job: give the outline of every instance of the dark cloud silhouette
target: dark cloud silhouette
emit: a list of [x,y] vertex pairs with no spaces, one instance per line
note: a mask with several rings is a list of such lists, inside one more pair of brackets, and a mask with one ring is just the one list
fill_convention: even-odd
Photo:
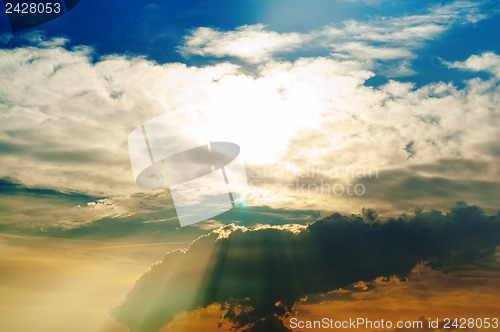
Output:
[[408,155],[407,159],[413,158],[415,156],[416,152],[414,145],[415,142],[414,141],[410,141],[408,144],[407,143],[403,149],[408,153]]
[[[104,197],[93,196],[73,191],[39,187],[31,187],[15,181],[9,178],[0,178],[0,224],[10,224],[15,228],[20,227],[21,215],[29,222],[43,221],[45,223],[53,220],[53,214],[56,209],[69,208],[79,204],[86,204],[87,202],[101,199]],[[38,209],[41,205],[46,208],[41,211]]]
[[[359,181],[366,186],[366,193],[363,197],[352,196],[353,199],[358,199],[359,203],[372,207],[385,206],[386,211],[380,212],[401,211],[408,211],[413,209],[417,206],[424,206],[428,209],[434,209],[445,206],[449,206],[456,202],[457,192],[461,199],[472,204],[479,204],[490,213],[498,209],[498,199],[500,191],[500,186],[493,172],[487,172],[485,164],[477,163],[477,169],[469,167],[460,161],[456,161],[454,166],[457,170],[452,177],[447,174],[440,173],[436,168],[445,168],[452,160],[433,165],[420,165],[406,169],[398,169],[381,171],[379,177],[365,178]],[[472,173],[485,175],[484,179],[472,177]]]
[[67,192],[59,191],[52,189],[45,188],[29,187],[22,184],[14,181],[8,178],[0,178],[0,195],[18,196],[19,195],[29,195],[39,197],[48,197],[65,198],[72,201],[72,203],[79,203],[89,202],[87,201],[103,198],[75,192]]
[[216,303],[225,310],[224,318],[239,328],[249,331],[287,331],[281,320],[291,311],[298,300],[308,294],[325,292],[347,286],[358,281],[369,281],[381,276],[407,275],[415,265],[424,262],[435,268],[449,270],[472,264],[487,268],[495,263],[495,249],[500,243],[500,215],[488,216],[478,207],[459,202],[448,212],[415,210],[415,215],[381,220],[372,211],[365,222],[361,216],[345,216],[335,214],[307,225],[296,225],[264,227],[252,229],[230,225],[217,230],[194,241],[188,250],[168,252],[162,261],[141,277],[122,305],[113,310],[113,315],[130,327],[132,331],[156,331],[172,319],[175,314]]

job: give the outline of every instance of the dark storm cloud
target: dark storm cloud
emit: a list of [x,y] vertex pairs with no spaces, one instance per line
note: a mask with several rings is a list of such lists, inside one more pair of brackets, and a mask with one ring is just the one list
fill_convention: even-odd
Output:
[[[490,163],[475,162],[467,160],[446,160],[433,164],[422,164],[413,166],[408,169],[397,169],[381,171],[378,177],[366,178],[359,180],[366,188],[366,193],[362,197],[365,205],[371,207],[387,205],[392,210],[407,211],[419,206],[424,206],[428,209],[434,209],[444,206],[450,206],[458,197],[472,204],[480,204],[488,212],[496,211],[498,207],[500,194],[500,185],[497,181],[493,167]],[[353,196],[354,200],[361,198]],[[478,179],[477,175],[482,175]]]
[[58,199],[69,202],[70,204],[74,204],[85,203],[89,201],[99,199],[100,197],[91,196],[76,192],[64,192],[46,188],[38,188],[28,187],[20,183],[15,182],[8,178],[0,178],[0,195],[5,197],[10,196],[28,196],[37,197],[41,199],[45,198],[54,199]]
[[25,148],[23,147],[12,143],[0,141],[0,154],[5,155],[13,154],[23,152],[25,151]]
[[218,303],[226,310],[225,318],[233,323],[235,327],[243,327],[250,331],[286,330],[279,318],[285,316],[299,299],[307,294],[325,292],[347,286],[360,280],[369,281],[381,276],[407,275],[416,264],[425,261],[436,268],[453,269],[468,264],[476,264],[485,268],[495,263],[494,250],[500,243],[500,216],[486,216],[480,208],[460,202],[446,214],[436,211],[428,212],[416,211],[413,216],[402,215],[398,218],[381,221],[372,213],[371,218],[354,216],[349,217],[335,214],[304,226],[281,226],[251,230],[244,227],[227,226],[193,242],[187,251],[176,251],[168,253],[161,263],[154,265],[151,270],[141,277],[122,305],[116,308],[113,314],[120,321],[124,322],[134,331],[156,331],[172,319],[174,314]]
[[466,178],[479,174],[491,174],[495,167],[492,163],[483,161],[461,158],[463,159],[442,159],[432,163],[412,165],[408,168],[412,171],[420,172],[430,174],[438,174],[445,176],[461,177]]

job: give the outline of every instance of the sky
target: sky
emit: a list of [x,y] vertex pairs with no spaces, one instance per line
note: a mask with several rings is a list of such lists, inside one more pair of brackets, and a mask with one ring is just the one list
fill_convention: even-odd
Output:
[[[0,15],[0,289],[0,331],[190,331],[194,330],[289,331],[291,316],[312,320],[328,316],[386,318],[397,320],[425,320],[429,318],[499,316],[498,298],[500,237],[500,106],[500,7],[495,1],[291,0],[194,1],[110,1],[80,0],[75,7],[56,19],[27,30],[13,33],[4,9]],[[183,141],[206,138],[237,143],[247,170],[246,202],[224,213],[186,227],[180,227],[171,191],[140,188],[134,181],[128,146],[128,135],[147,121],[162,115],[170,116],[168,135]],[[207,189],[193,193],[189,200],[197,205]],[[383,303],[384,312],[373,310]]]

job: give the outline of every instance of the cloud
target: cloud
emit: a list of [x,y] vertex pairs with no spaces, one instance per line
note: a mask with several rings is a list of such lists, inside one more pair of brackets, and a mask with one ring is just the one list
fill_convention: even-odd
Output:
[[[484,172],[472,165],[467,165],[467,161],[459,160],[442,160],[431,165],[416,165],[405,170],[389,170],[381,172],[378,178],[367,178],[360,181],[366,186],[366,192],[363,201],[363,205],[379,209],[382,213],[386,214],[390,211],[401,211],[401,209],[410,209],[422,206],[431,209],[438,209],[442,206],[449,204],[458,197],[473,203],[482,205],[490,213],[496,212],[499,206],[497,196],[500,189],[500,185],[495,177],[489,178],[485,174],[492,174],[489,164],[483,164]],[[456,168],[463,168],[452,175],[452,170],[441,172],[436,170],[454,162]]]
[[[423,187],[406,187],[408,198],[400,200],[390,195],[391,185],[403,186],[405,179],[396,175],[405,175],[412,179],[422,177],[406,171],[416,165],[439,165],[441,161],[466,159],[488,164],[487,173],[469,172],[466,178],[452,177],[444,168],[438,168],[447,176],[434,172],[433,177],[455,182],[443,196],[435,197],[439,192],[427,186],[428,201],[445,203],[440,208],[461,199],[480,204],[489,211],[497,205],[492,194],[487,199],[480,185],[488,177],[488,191],[498,185],[498,120],[499,87],[495,78],[484,80],[477,78],[467,81],[462,89],[451,83],[436,82],[417,88],[413,84],[394,80],[375,88],[363,84],[375,74],[367,61],[334,57],[312,57],[280,62],[271,61],[256,67],[253,73],[228,62],[202,67],[174,63],[160,64],[138,57],[111,55],[98,57],[94,50],[86,46],[62,47],[56,42],[41,47],[38,40],[36,45],[0,50],[0,103],[2,127],[0,131],[1,177],[11,179],[28,187],[52,189],[61,192],[77,192],[98,198],[112,198],[117,210],[106,215],[86,214],[84,209],[62,213],[82,222],[92,216],[97,220],[113,215],[142,213],[143,209],[132,203],[136,194],[149,195],[156,204],[159,196],[136,186],[131,173],[127,144],[127,134],[145,121],[164,113],[179,115],[184,127],[175,125],[171,128],[182,136],[184,128],[199,129],[207,118],[218,125],[213,132],[224,134],[239,145],[249,167],[264,169],[305,169],[307,164],[324,167],[377,167],[383,176],[366,183],[366,196],[358,199],[328,195],[300,197],[294,193],[285,195],[255,187],[250,204],[283,208],[358,211],[364,206],[380,208],[385,213],[408,210],[412,196],[425,200]],[[268,182],[284,186],[296,179],[269,172]],[[409,159],[404,148],[410,141],[415,154]],[[370,39],[385,38],[381,27]],[[183,116],[193,109],[199,111],[200,117]],[[387,195],[373,197],[374,186]],[[350,24],[348,29],[365,31],[356,24]],[[402,71],[409,67],[401,59]],[[439,18],[452,15],[438,12]],[[407,31],[399,39],[410,38]],[[409,21],[427,21],[419,17]]]
[[[335,56],[349,59],[376,60],[411,59],[416,57],[414,50],[420,47],[427,41],[434,39],[457,24],[469,24],[484,20],[488,16],[480,12],[482,3],[463,1],[457,1],[444,5],[437,5],[429,8],[427,13],[408,15],[397,17],[385,17],[373,19],[367,22],[351,20],[343,22],[342,25],[331,25],[306,33],[297,33],[291,32],[281,33],[267,30],[265,26],[261,24],[241,26],[231,31],[222,31],[205,27],[195,28],[190,34],[185,37],[183,44],[179,46],[179,51],[185,56],[194,55],[218,57],[235,57],[252,64],[267,62],[275,56],[294,52],[302,49],[327,50]],[[410,69],[407,73],[412,74]]]
[[113,310],[113,314],[119,321],[124,322],[134,331],[156,331],[173,319],[176,313],[216,304],[221,305],[226,311],[224,318],[233,323],[235,327],[256,331],[285,317],[300,299],[309,294],[322,293],[346,287],[359,281],[369,281],[385,276],[409,274],[413,267],[422,262],[428,262],[431,266],[455,270],[467,265],[476,265],[485,268],[496,265],[495,249],[499,244],[500,221],[497,216],[486,216],[480,208],[460,202],[446,214],[437,211],[427,212],[417,211],[414,216],[403,215],[396,219],[363,221],[359,216],[348,217],[337,214],[298,228],[280,226],[251,229],[234,225],[224,227],[194,241],[187,250],[170,252],[148,272],[141,277],[122,305]]
[[254,25],[247,25],[239,27],[234,31],[225,32],[209,28],[201,27],[192,31],[191,35],[185,37],[185,43],[180,49],[181,53],[186,56],[190,54],[220,57],[230,56],[240,58],[250,63],[261,63],[270,60],[272,54],[279,52],[290,52],[300,47],[303,42],[303,36],[297,33],[279,33],[272,31],[266,31],[264,25],[260,24]]
[[200,228],[204,230],[210,230],[217,229],[225,225],[221,222],[217,220],[207,220],[202,223],[195,224],[194,227],[196,227]]
[[0,216],[2,220],[0,227],[5,233],[39,236],[76,238],[81,237],[107,238],[120,236],[127,237],[137,236],[157,232],[159,227],[145,224],[151,220],[164,220],[170,216],[173,220],[161,229],[175,229],[176,216],[172,204],[168,204],[166,193],[153,195],[128,197],[106,198],[86,195],[80,192],[62,191],[40,187],[29,187],[11,180],[0,178]]
[[394,47],[384,47],[368,45],[366,42],[349,42],[345,43],[341,43],[337,45],[332,45],[335,52],[341,54],[346,53],[349,55],[346,57],[352,57],[360,59],[379,59],[384,60],[407,59],[415,58],[416,56],[411,51],[404,48]]
[[408,155],[407,159],[413,158],[416,153],[416,152],[414,148],[414,141],[410,141],[404,148],[404,149],[408,154]]
[[165,191],[155,192],[151,194],[135,194],[130,197],[119,197],[107,198],[95,197],[76,192],[63,192],[46,188],[28,187],[7,179],[0,179],[0,231],[5,234],[20,234],[34,237],[78,239],[88,239],[108,241],[124,240],[162,243],[168,241],[174,243],[187,244],[210,230],[232,223],[247,226],[256,226],[265,218],[267,225],[282,225],[291,222],[300,222],[305,223],[315,219],[321,214],[317,211],[278,210],[267,207],[239,206],[210,220],[203,221],[190,227],[179,227],[176,213],[171,199]]
[[[474,23],[486,18],[477,2],[457,2],[431,8],[427,13],[391,18],[376,18],[367,22],[349,21],[306,33],[280,33],[262,25],[245,26],[230,32],[205,27],[191,31],[181,48],[187,54],[237,58],[257,66],[251,71],[227,62],[199,67],[176,63],[161,64],[139,57],[100,55],[88,45],[71,46],[65,38],[48,39],[39,32],[22,36],[24,46],[0,50],[0,178],[0,230],[58,237],[103,239],[133,237],[162,241],[187,241],[232,220],[231,213],[188,229],[179,230],[168,193],[144,191],[133,183],[127,147],[127,134],[145,121],[165,112],[182,115],[186,110],[200,109],[201,118],[182,118],[184,126],[196,128],[205,118],[215,119],[221,124],[217,131],[226,133],[242,146],[251,168],[303,169],[308,162],[324,167],[379,167],[379,178],[361,179],[368,191],[360,198],[273,196],[272,191],[256,192],[251,204],[287,207],[288,211],[261,208],[236,211],[240,225],[303,223],[315,218],[318,209],[358,211],[365,205],[364,223],[356,217],[335,216],[310,225],[239,227],[226,227],[194,242],[188,251],[171,252],[141,280],[117,314],[129,311],[128,324],[136,326],[160,327],[181,309],[188,310],[211,303],[220,306],[229,324],[255,323],[255,318],[266,318],[256,328],[283,327],[280,319],[303,294],[328,290],[365,279],[366,283],[381,275],[404,274],[423,258],[453,268],[462,263],[490,263],[490,255],[498,237],[497,217],[487,217],[477,209],[461,205],[445,215],[435,211],[382,224],[369,207],[377,207],[386,215],[417,206],[440,209],[459,198],[482,206],[490,212],[498,207],[500,151],[498,136],[499,116],[498,56],[490,51],[450,65],[460,69],[490,71],[496,77],[470,79],[462,89],[451,83],[434,82],[421,87],[395,80],[375,88],[364,85],[380,68],[393,78],[412,74],[411,63],[418,49],[457,25]],[[298,58],[292,61],[274,61],[278,55],[306,52],[325,56]],[[101,292],[104,288],[87,279],[82,297]],[[273,184],[287,184],[290,178],[271,171],[268,180]],[[81,284],[66,283],[64,289],[70,293]],[[0,43],[10,43],[12,34],[0,35]],[[85,266],[60,281],[74,280]],[[60,308],[55,308],[48,317],[60,317]],[[29,270],[35,277],[44,265]],[[31,328],[39,320],[25,321]],[[300,179],[314,184],[317,179]],[[43,288],[45,299],[51,290]]]
[[61,46],[63,46],[70,41],[67,37],[59,37],[47,38],[46,33],[40,30],[33,30],[19,35],[18,39],[23,41],[27,41],[28,43],[36,45],[40,47],[46,47],[51,48]]
[[99,199],[100,197],[91,196],[80,192],[60,191],[47,188],[29,187],[15,182],[10,179],[4,179],[0,178],[0,214],[3,226],[18,228],[35,227],[40,230],[44,230],[50,224],[59,221],[65,223],[67,216],[63,215],[72,209],[76,205],[84,205],[90,201]]
[[[386,278],[378,278],[373,281],[364,283],[367,289],[348,287],[326,293],[315,294],[301,300],[294,308],[294,313],[290,316],[311,320],[320,320],[324,317],[331,317],[334,311],[334,318],[340,321],[361,316],[372,321],[381,320],[380,309],[384,311],[383,317],[385,321],[393,321],[393,329],[385,329],[389,331],[436,331],[436,329],[427,329],[428,319],[443,321],[443,317],[476,317],[495,316],[500,308],[496,299],[499,295],[500,275],[498,271],[489,271],[469,269],[466,273],[462,271],[439,271],[428,266],[421,264],[416,266],[406,278],[402,279],[396,277]],[[398,329],[394,327],[398,321],[424,321],[424,327],[412,329]],[[285,325],[289,327],[289,319],[285,319]],[[361,331],[372,331],[373,329],[361,329]]]
[[455,68],[464,70],[475,71],[485,71],[490,73],[500,80],[500,56],[493,52],[485,52],[480,55],[471,55],[468,59],[463,62],[457,61],[452,63],[450,62],[444,61],[442,62],[450,68]]
[[[258,190],[265,183],[268,194],[258,191],[256,196],[263,194],[261,202],[270,201],[275,203],[274,207],[299,206],[310,209],[312,203],[322,201],[321,209],[339,209],[345,212],[360,211],[360,204],[385,211],[402,211],[412,208],[406,204],[431,204],[433,209],[448,206],[458,199],[462,199],[483,205],[491,212],[497,208],[498,202],[494,193],[498,188],[498,154],[492,137],[498,137],[498,116],[499,88],[494,79],[485,80],[473,79],[466,82],[466,88],[460,89],[452,84],[434,83],[415,89],[413,84],[394,81],[375,89],[360,86],[348,87],[337,95],[333,95],[321,105],[325,111],[320,125],[298,131],[290,140],[286,151],[276,162],[254,163],[247,173]],[[295,191],[297,180],[302,184],[321,185],[321,181],[331,186],[353,184],[365,185],[366,193],[358,199],[345,195],[324,195],[312,189],[300,197],[300,189]],[[331,171],[350,168],[369,170],[378,169],[378,175],[369,179],[353,176],[341,177]],[[440,165],[451,163],[462,170],[453,174]],[[435,165],[431,180],[429,172],[421,172],[420,166],[429,168],[431,164]],[[392,193],[403,191],[412,197],[404,203],[403,196]],[[335,86],[334,82],[325,79],[323,86]],[[410,180],[418,186],[405,185],[406,180]],[[445,200],[449,201],[439,206],[433,204]],[[398,201],[397,206],[390,204],[394,200]],[[315,175],[306,176],[307,170]],[[481,170],[475,167],[483,164]],[[299,179],[295,174],[302,174]]]
[[233,67],[226,64],[203,69],[173,63],[162,66],[142,58],[129,58],[110,55],[95,60],[92,48],[79,46],[68,49],[59,46],[58,40],[44,40],[42,35],[37,35],[37,46],[20,47],[0,50],[1,92],[2,129],[0,133],[0,142],[4,162],[0,170],[1,176],[13,178],[30,186],[87,191],[99,196],[116,190],[115,194],[137,192],[130,169],[130,164],[126,142],[130,131],[144,122],[173,108],[193,103],[193,95],[203,86],[231,71]]
[[[408,329],[391,329],[387,331],[436,331],[436,329],[428,329],[428,320],[440,320],[442,329],[443,317],[494,317],[500,309],[497,299],[500,294],[500,273],[496,271],[473,270],[450,272],[439,271],[419,263],[404,280],[394,276],[388,278],[382,277],[370,282],[357,282],[351,286],[324,293],[313,294],[299,300],[288,317],[283,320],[281,327],[291,327],[291,318],[307,321],[320,321],[325,317],[340,321],[361,317],[373,322],[380,321],[382,309],[384,322],[391,321],[394,328],[399,321],[413,322],[418,321],[424,322],[422,328]],[[227,320],[220,321],[225,312],[224,308],[219,305],[212,305],[175,315],[173,320],[162,328],[160,332],[207,331],[230,330],[232,324]],[[279,325],[268,327],[267,331],[279,330]],[[357,331],[372,332],[373,329],[362,327]]]

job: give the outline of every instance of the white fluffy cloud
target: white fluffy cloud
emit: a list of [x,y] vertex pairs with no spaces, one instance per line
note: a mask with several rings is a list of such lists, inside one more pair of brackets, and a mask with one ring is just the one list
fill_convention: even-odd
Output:
[[469,57],[466,61],[462,62],[457,61],[452,63],[445,61],[444,62],[448,67],[453,68],[472,71],[485,71],[490,73],[494,75],[498,78],[500,78],[500,56],[492,52],[485,52],[480,55],[473,55]]
[[185,37],[184,44],[179,47],[180,52],[185,56],[194,55],[220,57],[235,57],[249,63],[262,63],[270,60],[274,56],[299,50],[303,48],[328,50],[338,57],[366,60],[381,60],[410,59],[415,57],[413,51],[427,41],[435,38],[456,24],[468,24],[477,22],[486,18],[485,14],[480,13],[481,4],[467,1],[456,1],[450,4],[433,6],[427,13],[397,17],[387,17],[379,18],[366,22],[361,22],[352,20],[346,21],[341,25],[330,25],[317,30],[306,33],[280,33],[269,30],[261,24],[243,26],[231,31],[221,31],[213,28],[201,27],[192,31],[190,35]]
[[2,126],[0,137],[3,148],[1,175],[18,179],[29,185],[62,188],[77,188],[82,191],[103,194],[113,192],[122,192],[135,187],[129,165],[127,142],[128,134],[136,127],[155,116],[190,103],[196,105],[205,87],[215,80],[233,70],[232,66],[225,64],[202,69],[174,63],[161,66],[141,58],[128,58],[116,56],[107,56],[94,62],[92,49],[85,47],[76,47],[70,50],[58,46],[51,41],[42,40],[38,46],[0,50],[0,96],[1,100],[0,115]]
[[295,50],[303,44],[306,36],[295,33],[279,33],[272,31],[266,31],[264,25],[258,24],[253,26],[249,25],[240,27],[233,31],[224,32],[209,28],[202,27],[194,30],[190,36],[186,37],[185,43],[179,50],[185,55],[194,54],[204,56],[212,56],[219,57],[230,56],[240,58],[250,63],[259,63],[270,60],[273,54],[279,52],[287,52]]
[[[374,75],[367,61],[334,57],[301,58],[291,62],[268,62],[257,67],[252,75],[235,65],[226,63],[202,67],[191,67],[177,63],[158,64],[144,59],[115,56],[96,58],[91,48],[82,46],[69,49],[59,46],[61,41],[38,40],[34,46],[0,50],[0,105],[2,160],[0,175],[18,180],[28,185],[73,190],[99,196],[127,196],[140,190],[134,183],[128,158],[127,138],[130,132],[145,121],[163,113],[182,114],[187,110],[197,110],[204,118],[184,118],[184,126],[199,126],[206,118],[221,125],[215,130],[224,133],[240,146],[250,166],[261,168],[271,167],[269,179],[272,183],[285,184],[292,180],[290,174],[276,174],[272,167],[290,170],[304,169],[307,163],[324,167],[355,167],[376,166],[380,171],[378,197],[368,196],[354,200],[344,197],[308,197],[305,201],[294,194],[277,195],[259,192],[252,197],[259,204],[269,205],[279,201],[282,206],[334,209],[357,211],[364,205],[383,207],[386,211],[406,209],[409,204],[425,204],[431,198],[436,204],[448,206],[461,197],[456,187],[411,187],[408,181],[434,177],[463,184],[462,189],[472,203],[494,206],[494,197],[485,202],[491,191],[481,189],[480,181],[486,181],[484,188],[498,187],[496,180],[498,155],[499,95],[498,79],[471,79],[463,89],[439,81],[416,89],[413,84],[393,81],[377,88],[367,87],[363,83]],[[453,65],[493,70],[498,55],[490,52]],[[390,191],[404,187],[407,195],[403,204]],[[452,174],[443,169],[445,160],[463,169]],[[429,194],[412,200],[412,192]],[[404,64],[399,70],[410,70]],[[135,213],[124,208],[124,213]]]

